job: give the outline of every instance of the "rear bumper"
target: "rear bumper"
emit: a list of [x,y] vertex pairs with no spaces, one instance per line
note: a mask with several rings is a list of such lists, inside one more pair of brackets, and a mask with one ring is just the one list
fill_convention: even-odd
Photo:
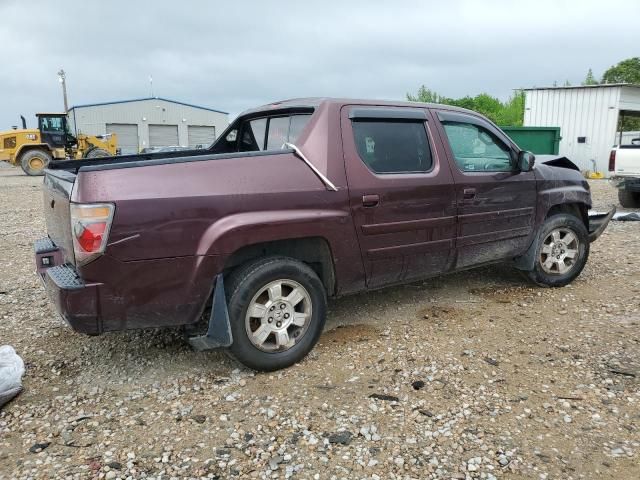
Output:
[[100,333],[98,319],[98,284],[87,284],[81,279],[73,266],[63,263],[62,254],[48,237],[37,241],[34,245],[36,266],[37,272],[41,278],[48,296],[63,319],[76,331],[92,335]]
[[95,335],[100,333],[98,317],[98,284],[85,284],[78,276],[74,268],[65,264],[47,269],[43,277],[45,289],[49,298],[51,299],[62,318],[76,331],[91,335]]
[[616,188],[627,190],[633,192],[640,192],[640,176],[627,176],[629,177],[621,176],[614,176],[609,178],[610,180]]
[[198,320],[212,292],[213,280],[222,268],[219,256],[197,256],[123,262],[105,255],[78,269],[64,261],[61,251],[46,237],[34,244],[36,268],[49,298],[62,318],[77,332],[94,335],[109,331],[144,328],[168,327],[191,324]]

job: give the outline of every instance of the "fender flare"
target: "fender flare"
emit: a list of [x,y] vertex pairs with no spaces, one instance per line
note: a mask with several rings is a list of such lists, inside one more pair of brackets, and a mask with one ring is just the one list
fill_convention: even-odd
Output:
[[16,163],[20,163],[22,154],[27,151],[37,149],[42,150],[46,150],[51,156],[51,150],[48,144],[44,143],[38,143],[36,144],[23,144],[16,150],[15,155]]
[[[325,239],[331,246],[350,219],[349,212],[342,210],[276,210],[270,211],[240,213],[223,217],[209,226],[200,239],[196,255],[230,255],[240,248],[253,244],[281,240],[312,237],[320,237]],[[293,230],[298,232],[287,234]]]

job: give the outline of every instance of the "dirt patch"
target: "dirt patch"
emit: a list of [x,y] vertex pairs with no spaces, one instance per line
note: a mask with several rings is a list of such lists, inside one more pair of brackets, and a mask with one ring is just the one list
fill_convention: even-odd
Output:
[[443,320],[451,318],[459,318],[463,311],[460,309],[452,306],[440,305],[431,305],[420,309],[417,313],[417,318],[423,320],[435,320],[433,321]]
[[354,324],[352,325],[339,325],[334,329],[324,332],[320,340],[320,345],[341,344],[345,344],[355,342],[367,342],[380,335],[379,329],[371,325],[365,324]]

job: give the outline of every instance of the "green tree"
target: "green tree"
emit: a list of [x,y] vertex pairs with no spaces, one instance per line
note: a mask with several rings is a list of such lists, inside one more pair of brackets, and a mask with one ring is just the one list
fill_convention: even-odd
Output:
[[414,95],[407,93],[406,97],[410,101],[420,102],[427,103],[444,103],[443,98],[435,92],[429,89],[428,90],[423,84],[418,90],[417,94]]
[[[606,70],[602,78],[602,83],[628,83],[640,85],[640,57],[634,57],[622,61]],[[640,130],[640,118],[621,115],[619,119],[618,131],[635,131]]]
[[468,96],[456,99],[446,97],[441,95],[434,91],[427,88],[423,85],[418,90],[416,94],[407,94],[407,100],[429,103],[437,103],[451,105],[476,111],[484,115],[498,125],[509,126],[520,126],[523,124],[524,112],[524,92],[518,91],[511,96],[506,102],[502,102],[497,98],[485,93],[482,93],[474,97]]
[[597,85],[598,83],[594,76],[591,68],[589,68],[585,79],[582,83],[582,85]]
[[634,57],[622,61],[606,70],[602,78],[602,83],[630,83],[640,85],[640,57]]

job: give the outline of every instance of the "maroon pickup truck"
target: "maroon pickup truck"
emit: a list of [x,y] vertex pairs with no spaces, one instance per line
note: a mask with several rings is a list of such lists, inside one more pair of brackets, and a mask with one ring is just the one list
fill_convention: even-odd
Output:
[[288,367],[305,356],[316,343],[324,325],[328,298],[403,283],[495,262],[510,262],[539,285],[564,286],[578,276],[586,263],[590,244],[605,228],[610,217],[589,218],[590,188],[574,164],[562,157],[534,164],[534,155],[519,148],[500,129],[476,112],[441,105],[336,99],[294,99],[243,112],[209,149],[117,157],[86,161],[52,162],[44,179],[44,205],[48,236],[35,243],[36,264],[50,298],[71,328],[90,335],[132,328],[184,326],[191,344],[200,349],[224,347],[247,366],[261,371]]

